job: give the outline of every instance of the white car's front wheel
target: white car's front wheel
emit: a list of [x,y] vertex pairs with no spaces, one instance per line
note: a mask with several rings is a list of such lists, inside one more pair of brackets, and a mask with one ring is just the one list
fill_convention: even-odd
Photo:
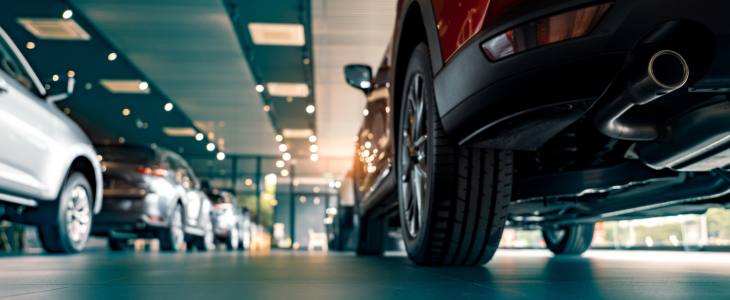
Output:
[[40,238],[44,248],[51,253],[73,253],[83,251],[90,234],[92,222],[92,210],[91,201],[93,193],[89,182],[84,175],[78,172],[72,172],[66,181],[58,198],[55,216],[57,217],[56,224],[51,226],[43,226],[39,227]]

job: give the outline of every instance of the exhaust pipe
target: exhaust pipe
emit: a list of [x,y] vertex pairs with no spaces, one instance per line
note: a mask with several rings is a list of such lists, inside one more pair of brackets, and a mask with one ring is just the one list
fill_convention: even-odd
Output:
[[662,50],[653,55],[647,66],[629,73],[627,89],[615,99],[597,108],[594,123],[600,132],[610,137],[623,140],[642,141],[649,141],[657,139],[660,133],[658,125],[651,120],[627,117],[622,115],[635,105],[644,105],[681,87],[687,82],[689,73],[688,66],[683,57],[676,52],[669,50]]

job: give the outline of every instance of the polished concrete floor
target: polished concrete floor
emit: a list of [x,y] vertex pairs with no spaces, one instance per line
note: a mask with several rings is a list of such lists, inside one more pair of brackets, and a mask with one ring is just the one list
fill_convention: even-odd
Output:
[[384,257],[356,257],[352,253],[291,251],[281,250],[266,252],[231,252],[221,250],[213,252],[166,253],[89,251],[75,255],[38,255],[0,256],[0,298],[17,299],[309,299],[323,300],[328,299],[730,299],[730,253],[611,251],[589,251],[581,257],[553,257],[550,252],[542,250],[500,250],[495,258],[484,267],[468,268],[430,268],[413,266],[402,253],[391,253]]

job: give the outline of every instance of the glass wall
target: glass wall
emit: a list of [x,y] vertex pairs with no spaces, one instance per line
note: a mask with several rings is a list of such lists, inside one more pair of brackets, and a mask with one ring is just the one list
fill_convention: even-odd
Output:
[[[628,220],[600,222],[596,224],[594,236],[591,247],[595,249],[655,249],[678,250],[730,250],[730,211],[719,207],[710,209],[703,215],[684,215]],[[537,230],[505,229],[500,245],[501,248],[544,248],[545,246],[541,231]]]

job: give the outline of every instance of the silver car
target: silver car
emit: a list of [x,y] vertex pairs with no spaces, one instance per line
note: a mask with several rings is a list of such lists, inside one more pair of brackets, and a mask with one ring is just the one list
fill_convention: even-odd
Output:
[[167,251],[180,251],[187,242],[187,249],[210,250],[215,247],[213,228],[211,221],[212,207],[210,200],[200,189],[200,184],[187,162],[177,154],[161,147],[142,145],[116,144],[112,145],[101,145],[96,148],[104,171],[103,197],[104,207],[100,214],[95,218],[92,234],[109,238],[109,247],[113,250],[125,250],[128,239],[147,238],[159,239],[161,249]]
[[16,222],[38,226],[42,244],[49,253],[69,253],[82,251],[90,234],[93,215],[101,211],[102,180],[100,167],[96,153],[89,139],[77,124],[58,109],[54,102],[67,98],[73,90],[74,79],[55,76],[43,85],[8,35],[0,27],[0,99],[0,217]]

